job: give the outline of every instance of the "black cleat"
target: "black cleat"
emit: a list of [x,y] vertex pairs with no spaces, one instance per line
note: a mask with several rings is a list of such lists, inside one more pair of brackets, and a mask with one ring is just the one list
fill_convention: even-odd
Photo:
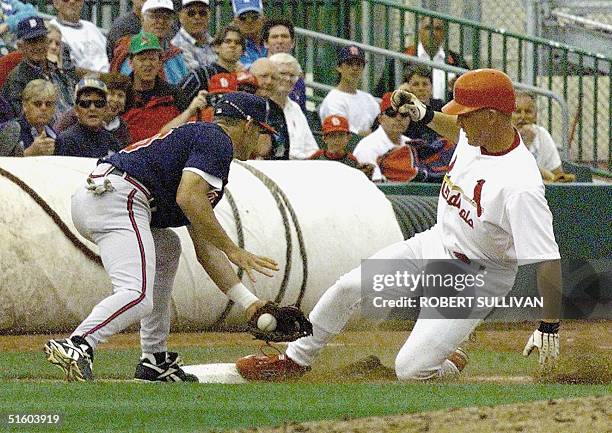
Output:
[[194,375],[187,373],[180,368],[184,363],[177,352],[159,352],[152,355],[145,355],[140,361],[136,368],[134,380],[142,382],[199,382],[198,378]]
[[86,381],[93,380],[93,350],[82,337],[77,337],[57,340],[51,339],[44,345],[44,350],[47,355],[47,360],[62,370],[65,375],[67,381]]

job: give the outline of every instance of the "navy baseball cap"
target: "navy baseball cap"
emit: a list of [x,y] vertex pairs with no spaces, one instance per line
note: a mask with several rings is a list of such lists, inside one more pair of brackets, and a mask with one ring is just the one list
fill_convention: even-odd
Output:
[[357,59],[361,61],[365,64],[366,63],[364,51],[360,48],[354,45],[349,45],[341,48],[338,53],[338,65],[346,62],[352,59]]
[[23,40],[35,39],[36,38],[47,35],[48,32],[43,19],[37,16],[30,16],[19,21],[17,28],[16,35],[18,39]]
[[263,129],[268,133],[277,135],[277,131],[267,123],[268,119],[269,107],[268,102],[262,97],[241,91],[224,94],[215,105],[214,116],[222,116],[239,119],[253,120]]
[[263,11],[263,6],[261,0],[232,0],[232,4],[234,16],[237,17],[246,12],[252,11],[262,15]]

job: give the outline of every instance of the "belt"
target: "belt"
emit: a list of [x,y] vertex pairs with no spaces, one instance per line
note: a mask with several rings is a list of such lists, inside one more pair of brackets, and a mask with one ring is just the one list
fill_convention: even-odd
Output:
[[149,189],[145,186],[139,181],[122,170],[118,168],[113,166],[113,168],[106,174],[112,174],[123,178],[127,181],[133,185],[142,192],[149,201],[149,203],[152,203],[154,198]]
[[486,269],[487,268],[483,265],[477,262],[475,262],[470,259],[464,254],[459,252],[453,251],[452,253],[454,257],[464,263],[472,266],[476,268],[480,271],[482,271]]

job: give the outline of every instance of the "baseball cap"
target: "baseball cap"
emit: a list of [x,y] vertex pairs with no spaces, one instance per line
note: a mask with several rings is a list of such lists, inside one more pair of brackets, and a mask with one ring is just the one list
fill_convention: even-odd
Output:
[[333,132],[344,132],[348,133],[350,132],[348,120],[346,117],[339,115],[328,115],[324,120],[322,126],[322,130],[323,134],[327,134]]
[[16,35],[18,39],[23,40],[27,40],[37,38],[46,35],[48,32],[46,27],[42,18],[37,16],[30,16],[19,21],[17,28]]
[[190,4],[195,3],[201,3],[205,5],[209,6],[210,4],[209,0],[182,0],[182,6],[184,7]]
[[142,7],[141,12],[143,13],[150,10],[162,9],[166,9],[172,11],[174,11],[173,3],[172,0],[146,0]]
[[483,108],[490,108],[504,113],[511,114],[515,109],[516,101],[514,89],[511,79],[504,72],[493,69],[477,69],[466,73],[462,75],[456,80],[453,91],[453,99],[442,108],[442,112],[453,115],[465,114]]
[[360,48],[354,45],[349,45],[341,48],[338,53],[338,65],[339,65],[352,59],[358,59],[365,63],[366,63],[364,51]]
[[236,17],[246,12],[252,11],[256,12],[260,14],[263,12],[263,6],[261,0],[232,0],[232,5],[235,18]]
[[100,92],[106,96],[107,94],[107,87],[104,82],[96,78],[89,77],[85,77],[80,80],[75,87],[75,100],[78,100],[79,94],[85,90],[90,89],[96,90]]
[[388,108],[392,107],[391,98],[392,93],[390,92],[386,92],[383,96],[380,103],[380,109],[381,113],[384,113]]
[[223,95],[216,104],[214,112],[215,117],[222,116],[240,119],[253,120],[262,128],[267,132],[272,134],[276,134],[276,130],[267,123],[269,110],[269,106],[267,102],[264,98],[244,92],[232,92]]
[[149,50],[155,50],[162,51],[159,41],[156,35],[148,32],[141,32],[131,37],[130,44],[130,54],[137,54]]
[[208,82],[208,92],[215,94],[233,92],[238,90],[238,85],[237,80],[235,74],[227,73],[218,73],[212,76],[211,76]]

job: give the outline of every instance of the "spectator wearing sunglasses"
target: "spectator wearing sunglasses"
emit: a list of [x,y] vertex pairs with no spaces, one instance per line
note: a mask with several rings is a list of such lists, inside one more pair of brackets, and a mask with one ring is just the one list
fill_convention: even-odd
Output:
[[254,61],[267,55],[267,51],[263,43],[260,38],[262,29],[264,22],[263,6],[261,0],[232,0],[234,19],[233,23],[238,27],[246,39],[246,44],[245,51],[240,59],[245,68],[249,69],[251,65]]
[[22,94],[23,113],[16,119],[0,124],[0,156],[28,156],[53,155],[55,146],[56,131],[50,125],[56,111],[57,90],[51,81],[40,79],[34,79],[27,84]]
[[409,142],[409,138],[403,135],[410,122],[410,119],[407,113],[399,113],[392,107],[390,97],[392,93],[386,93],[383,97],[380,106],[380,113],[378,117],[379,127],[373,132],[358,143],[353,153],[359,162],[363,164],[370,164],[374,165],[374,170],[372,176],[372,180],[377,182],[386,180],[382,173],[378,163],[378,158],[390,151],[401,146],[406,146]]
[[55,151],[56,155],[81,157],[100,158],[111,154],[120,149],[121,145],[112,133],[108,132],[104,127],[107,108],[107,88],[105,84],[96,78],[90,78],[86,77],[79,81],[75,89],[75,111],[78,123],[67,129],[57,137]]
[[212,38],[208,32],[210,16],[210,11],[209,0],[182,0],[182,7],[179,13],[179,19],[181,26],[178,32],[171,41],[173,45],[182,50],[186,63],[190,70],[194,70],[200,67],[204,67],[213,63],[217,57],[212,47]]

